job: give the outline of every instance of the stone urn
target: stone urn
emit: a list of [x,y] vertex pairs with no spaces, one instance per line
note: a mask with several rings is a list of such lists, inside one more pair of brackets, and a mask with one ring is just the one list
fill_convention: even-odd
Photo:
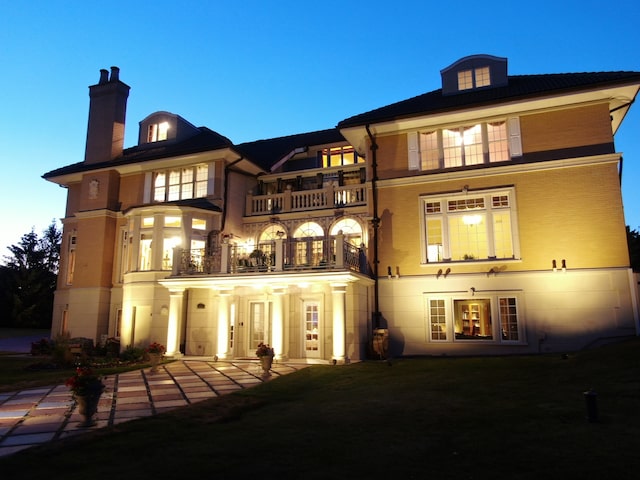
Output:
[[270,373],[269,372],[272,366],[274,356],[272,355],[264,355],[260,357],[259,356],[262,369],[265,375],[269,375]]
[[93,417],[97,413],[97,409],[101,394],[101,391],[96,393],[91,393],[83,395],[74,394],[74,397],[78,407],[78,412],[82,415],[83,419],[80,425],[84,427],[89,427],[95,425],[96,423]]
[[158,370],[158,366],[160,365],[162,358],[162,354],[158,353],[148,353],[151,366],[151,368],[150,372],[155,374]]

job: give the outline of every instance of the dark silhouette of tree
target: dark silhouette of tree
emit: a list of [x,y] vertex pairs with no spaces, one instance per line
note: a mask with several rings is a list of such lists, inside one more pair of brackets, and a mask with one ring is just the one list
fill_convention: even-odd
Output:
[[631,266],[634,272],[640,272],[640,233],[636,230],[631,230],[629,226],[627,226],[627,236],[629,253]]
[[42,328],[50,328],[53,305],[53,298],[56,285],[60,247],[62,233],[58,229],[56,224],[54,220],[44,232],[41,238],[33,230],[22,237],[18,244],[7,247],[12,254],[4,257],[5,265],[0,267],[0,308],[2,312],[0,316],[0,326],[9,327]]

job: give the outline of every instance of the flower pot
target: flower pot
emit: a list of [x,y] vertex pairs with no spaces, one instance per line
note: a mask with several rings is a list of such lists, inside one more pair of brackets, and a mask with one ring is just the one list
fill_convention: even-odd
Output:
[[272,366],[273,360],[273,355],[266,355],[259,357],[260,359],[261,366],[265,374],[269,374],[269,372]]
[[78,411],[83,417],[83,422],[81,422],[81,426],[88,427],[95,425],[93,418],[97,411],[97,407],[100,399],[101,393],[92,393],[94,394],[78,395],[74,395],[78,407]]
[[162,354],[158,353],[148,353],[151,366],[151,373],[154,373],[158,371],[158,367],[162,359]]

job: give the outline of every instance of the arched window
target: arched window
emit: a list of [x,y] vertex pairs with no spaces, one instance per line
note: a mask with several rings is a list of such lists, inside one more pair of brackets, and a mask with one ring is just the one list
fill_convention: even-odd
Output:
[[363,242],[362,228],[359,222],[351,218],[343,218],[336,222],[330,230],[330,235],[333,236],[337,235],[341,230],[346,241],[359,248]]
[[317,266],[327,261],[328,251],[328,246],[325,248],[324,231],[320,225],[314,222],[305,222],[298,227],[294,233],[294,261],[296,266]]

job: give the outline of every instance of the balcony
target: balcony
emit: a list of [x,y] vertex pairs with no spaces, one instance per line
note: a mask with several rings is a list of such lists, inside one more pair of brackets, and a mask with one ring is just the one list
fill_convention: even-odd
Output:
[[246,198],[246,216],[269,215],[305,211],[326,209],[345,208],[355,206],[363,206],[367,204],[367,188],[365,183],[342,186],[331,185],[318,189],[295,191],[288,187],[284,192],[264,195],[254,195],[249,193]]
[[355,246],[345,241],[342,233],[328,238],[304,238],[279,239],[259,244],[255,250],[247,252],[242,246],[224,243],[217,252],[207,255],[203,249],[191,250],[175,248],[172,276],[207,275],[238,275],[274,272],[307,272],[333,270],[348,270],[369,275],[370,271],[364,249]]

